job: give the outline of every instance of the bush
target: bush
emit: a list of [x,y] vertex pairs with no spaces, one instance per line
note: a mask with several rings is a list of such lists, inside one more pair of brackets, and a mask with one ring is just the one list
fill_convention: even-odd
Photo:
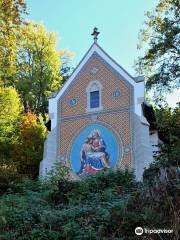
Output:
[[17,163],[16,164],[17,170],[19,174],[25,174],[25,175],[30,177],[35,178],[38,176],[39,172],[39,164],[43,157],[43,146],[47,131],[45,126],[41,117],[38,118],[34,113],[29,112],[24,114],[23,115],[21,121],[20,128],[20,132],[19,141],[18,143],[14,145],[12,156],[13,161]]
[[[160,184],[153,187],[135,182],[133,174],[127,171],[117,171],[115,172],[104,172],[77,182],[68,181],[65,176],[59,180],[58,186],[54,180],[54,175],[49,180],[41,181],[34,181],[26,179],[23,183],[19,184],[14,192],[1,196],[0,201],[0,239],[21,239],[26,240],[36,239],[40,240],[49,239],[55,240],[60,239],[114,239],[135,240],[140,238],[134,234],[134,229],[138,226],[146,226],[150,228],[159,228],[178,229],[178,222],[174,214],[178,212],[178,206],[176,203],[178,196],[178,189],[175,185],[173,190],[169,185]],[[176,239],[176,235],[165,235],[162,240]],[[143,239],[149,239],[145,235]]]

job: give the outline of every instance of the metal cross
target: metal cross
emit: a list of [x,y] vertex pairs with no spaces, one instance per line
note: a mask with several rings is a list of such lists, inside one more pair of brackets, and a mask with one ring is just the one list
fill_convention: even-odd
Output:
[[93,33],[90,35],[94,36],[94,42],[97,42],[98,37],[96,36],[98,36],[100,32],[98,32],[98,28],[96,27],[94,27]]

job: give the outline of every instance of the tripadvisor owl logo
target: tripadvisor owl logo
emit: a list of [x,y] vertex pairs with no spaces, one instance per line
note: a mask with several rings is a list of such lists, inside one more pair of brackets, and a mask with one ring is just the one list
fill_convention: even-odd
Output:
[[139,227],[136,227],[135,230],[135,234],[138,235],[142,235],[143,233],[143,228]]
[[151,229],[144,227],[145,228],[140,227],[136,227],[135,230],[135,234],[138,235],[142,235],[143,233],[146,234],[157,234],[162,233],[166,234],[173,233],[173,229]]

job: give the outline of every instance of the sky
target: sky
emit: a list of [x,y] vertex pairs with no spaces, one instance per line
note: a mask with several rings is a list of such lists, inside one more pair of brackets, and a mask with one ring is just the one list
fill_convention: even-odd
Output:
[[[26,0],[27,4],[28,14],[27,19],[43,23],[49,31],[57,32],[60,38],[59,49],[68,48],[74,55],[72,62],[72,66],[74,67],[78,64],[93,42],[91,34],[95,25],[100,32],[98,39],[98,44],[115,60],[132,75],[135,76],[135,71],[133,67],[135,62],[135,60],[143,53],[137,49],[139,31],[143,26],[145,19],[145,12],[153,9],[159,0]],[[177,93],[167,98],[170,105],[174,106],[178,99]]]

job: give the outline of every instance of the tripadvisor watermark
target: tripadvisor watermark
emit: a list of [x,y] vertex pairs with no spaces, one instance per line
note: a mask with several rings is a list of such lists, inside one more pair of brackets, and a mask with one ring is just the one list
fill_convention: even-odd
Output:
[[136,227],[135,230],[135,234],[138,235],[142,235],[143,233],[148,234],[162,234],[160,233],[168,234],[173,233],[173,230],[171,229],[150,229],[145,227],[141,228],[143,227]]

